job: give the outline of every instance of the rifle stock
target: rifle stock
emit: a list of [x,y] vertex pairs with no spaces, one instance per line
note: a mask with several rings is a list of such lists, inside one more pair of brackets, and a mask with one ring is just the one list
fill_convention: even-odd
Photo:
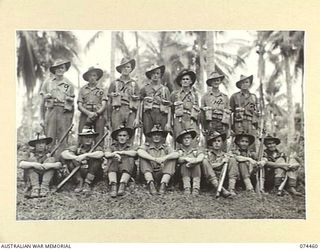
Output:
[[[225,178],[227,170],[228,165],[229,164],[225,162],[222,169],[219,180],[218,187],[216,193],[216,198],[218,198],[219,197],[222,190],[223,185]],[[232,149],[232,148],[234,141],[234,135],[231,135],[231,141],[228,149],[227,152],[230,153],[230,152]]]

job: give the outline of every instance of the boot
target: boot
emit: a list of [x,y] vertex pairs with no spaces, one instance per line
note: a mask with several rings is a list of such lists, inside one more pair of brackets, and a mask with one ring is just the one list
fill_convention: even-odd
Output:
[[37,188],[32,188],[30,195],[30,198],[35,198],[39,197],[40,188],[36,187]]
[[161,195],[165,194],[166,190],[166,183],[162,182],[160,186],[159,193],[159,195]]
[[123,196],[125,192],[125,188],[126,184],[122,182],[121,182],[119,186],[118,192],[118,196]]
[[236,196],[235,188],[236,180],[234,179],[229,179],[229,186],[228,186],[230,194],[232,195],[230,196]]
[[199,189],[198,188],[194,188],[192,191],[192,195],[197,196],[200,194]]
[[83,180],[81,180],[83,179],[79,180],[77,185],[75,189],[74,190],[75,193],[78,193],[82,191],[83,185]]
[[149,187],[149,191],[151,195],[153,195],[157,194],[157,191],[154,184],[154,181],[150,181],[148,185]]
[[86,182],[85,182],[83,186],[83,188],[82,192],[90,192],[91,191],[90,184]]
[[184,194],[186,195],[190,195],[191,193],[191,189],[189,187],[185,187],[187,188],[184,188]]
[[110,194],[112,198],[116,198],[117,196],[117,184],[113,182],[112,184],[111,182],[111,185]]
[[224,188],[222,187],[221,193],[224,198],[226,198],[232,195],[231,194],[231,193]]
[[50,189],[49,191],[49,187],[45,186],[41,186],[40,192],[39,196],[40,194],[40,197],[46,197],[49,193]]
[[289,187],[288,190],[289,193],[296,196],[302,196],[302,193],[298,192],[294,187]]
[[247,191],[253,192],[254,191],[253,188],[251,181],[249,178],[247,178],[243,180]]

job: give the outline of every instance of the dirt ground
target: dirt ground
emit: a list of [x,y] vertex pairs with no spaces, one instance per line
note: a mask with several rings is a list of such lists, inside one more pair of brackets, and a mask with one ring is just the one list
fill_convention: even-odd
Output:
[[76,194],[70,191],[70,186],[66,186],[61,192],[52,194],[45,198],[39,198],[29,199],[24,197],[22,180],[18,181],[17,206],[17,220],[70,220],[93,219],[200,219],[306,219],[305,201],[305,197],[294,197],[288,194],[280,198],[274,194],[269,194],[263,195],[260,199],[254,194],[250,194],[244,191],[239,191],[237,197],[230,199],[221,198],[215,199],[212,190],[203,190],[199,196],[186,196],[178,189],[171,188],[166,195],[158,196],[160,195],[152,196],[148,193],[146,186],[142,184],[138,184],[128,189],[125,196],[116,198],[110,197],[106,183],[103,181],[97,183],[90,193],[82,194]]

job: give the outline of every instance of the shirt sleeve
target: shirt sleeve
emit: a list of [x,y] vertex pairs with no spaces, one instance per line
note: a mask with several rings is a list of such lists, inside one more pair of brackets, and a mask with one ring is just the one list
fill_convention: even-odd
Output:
[[77,103],[84,103],[83,88],[83,86],[79,91]]
[[40,92],[39,94],[42,95],[44,95],[48,93],[48,86],[50,79],[46,79],[43,83],[41,87]]

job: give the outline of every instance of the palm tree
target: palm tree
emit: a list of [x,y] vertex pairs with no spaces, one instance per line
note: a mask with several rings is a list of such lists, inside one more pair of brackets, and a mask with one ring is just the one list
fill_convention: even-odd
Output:
[[62,31],[16,31],[17,41],[17,70],[18,82],[23,84],[26,90],[26,105],[28,108],[28,114],[24,113],[28,122],[25,127],[29,129],[25,135],[30,136],[32,127],[31,119],[34,115],[35,110],[33,107],[34,90],[37,84],[42,82],[45,77],[48,73],[48,69],[54,60],[59,57],[63,57],[71,61],[74,68],[79,71],[77,66],[78,52],[78,43],[76,38],[72,32]]

